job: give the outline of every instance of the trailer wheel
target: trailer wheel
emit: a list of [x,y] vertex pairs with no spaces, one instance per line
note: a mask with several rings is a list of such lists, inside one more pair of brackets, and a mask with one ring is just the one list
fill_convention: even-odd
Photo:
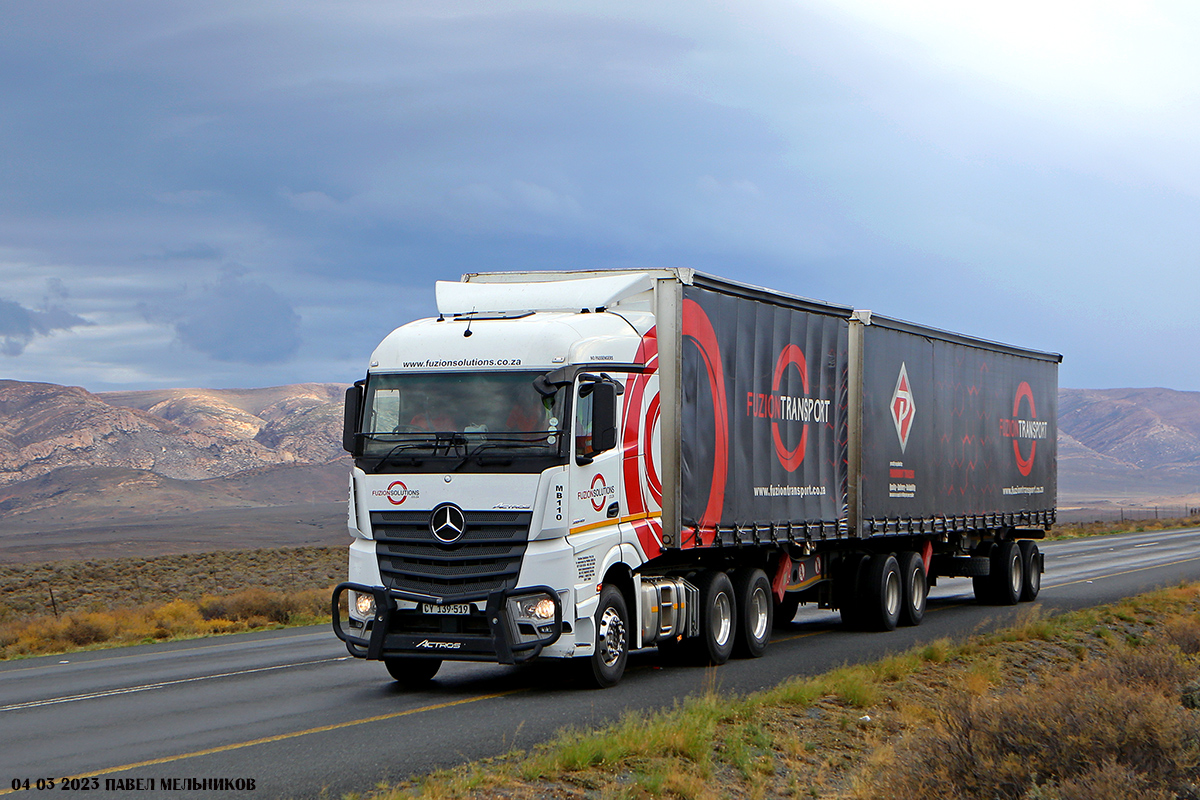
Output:
[[700,574],[696,582],[700,597],[700,635],[694,642],[696,660],[707,665],[723,665],[731,655],[736,637],[737,619],[733,586],[727,574],[721,571],[707,570]]
[[432,659],[408,657],[394,657],[384,659],[385,666],[391,677],[405,688],[419,688],[429,683],[438,671],[443,663],[441,659]]
[[775,602],[773,613],[773,626],[777,629],[784,629],[791,625],[793,621],[800,604],[800,592],[785,594],[782,602]]
[[1016,542],[1010,540],[998,544],[992,551],[990,568],[991,602],[998,605],[1014,605],[1021,599],[1024,581],[1024,567],[1021,551]]
[[994,562],[992,558],[997,548],[997,544],[991,544],[985,549],[976,550],[974,555],[981,557],[985,555],[989,557],[989,574],[982,576],[972,576],[972,583],[975,597],[978,603],[987,605],[995,603],[994,594]]
[[864,623],[864,601],[862,595],[863,581],[869,557],[863,554],[852,554],[842,559],[835,572],[833,591],[836,604],[840,611],[841,620],[846,627],[853,630],[862,627]]
[[866,569],[864,591],[860,596],[863,602],[863,621],[868,629],[886,631],[894,630],[898,623],[902,606],[903,593],[901,576],[897,559],[892,554],[876,554],[871,556]]
[[923,558],[917,553],[909,551],[900,554],[898,560],[902,584],[903,601],[898,624],[906,626],[915,626],[921,624],[926,608],[928,589],[928,582]]
[[620,681],[625,669],[629,651],[629,616],[625,599],[619,588],[612,584],[605,584],[602,589],[595,618],[596,634],[594,653],[588,660],[588,669],[583,670],[585,679],[590,677],[590,682],[598,688],[609,688]]
[[1023,577],[1023,583],[1020,600],[1028,602],[1035,600],[1040,592],[1041,577],[1042,573],[1038,547],[1035,542],[1028,540],[1020,540],[1018,544],[1021,556]]
[[774,610],[770,580],[762,569],[743,567],[734,571],[731,577],[734,590],[737,620],[734,652],[739,658],[760,658],[766,650],[773,626]]

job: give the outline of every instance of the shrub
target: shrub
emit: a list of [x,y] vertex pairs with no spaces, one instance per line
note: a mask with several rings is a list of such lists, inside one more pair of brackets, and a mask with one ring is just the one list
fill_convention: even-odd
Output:
[[62,631],[62,637],[71,644],[77,646],[83,646],[108,641],[114,635],[116,626],[105,615],[98,613],[89,613],[81,615],[69,617]]
[[248,623],[257,618],[262,621],[260,626],[272,622],[282,624],[288,623],[296,605],[290,596],[271,593],[261,588],[251,588],[232,594],[214,597],[209,596],[202,599],[199,606],[201,615],[205,620],[222,619],[244,621]]
[[1073,672],[1041,684],[1028,684],[1022,689],[978,698],[963,690],[935,710],[935,725],[915,731],[896,748],[892,760],[873,775],[870,794],[902,800],[933,798],[964,798],[968,800],[1021,800],[1025,798],[1138,797],[1144,800],[1185,792],[1200,763],[1200,717],[1184,708],[1178,695],[1190,671],[1163,646],[1117,652],[1111,662]]

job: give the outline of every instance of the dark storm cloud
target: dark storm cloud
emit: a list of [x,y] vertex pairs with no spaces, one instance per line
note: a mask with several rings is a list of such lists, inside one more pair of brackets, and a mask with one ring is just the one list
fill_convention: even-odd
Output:
[[[1200,291],[1197,183],[1192,95],[1166,105],[1181,117],[1104,116],[1121,92],[1085,99],[1081,114],[1067,97],[1040,94],[1092,69],[1061,48],[1045,48],[1062,68],[1030,70],[1024,39],[998,49],[1030,86],[956,63],[964,37],[930,19],[929,6],[834,0],[741,4],[442,0],[436,4],[134,0],[118,4],[9,0],[0,33],[0,271],[5,251],[20,265],[65,265],[90,280],[92,306],[70,306],[144,346],[136,358],[89,335],[94,351],[71,358],[126,358],[142,374],[173,380],[184,369],[209,370],[187,381],[259,382],[274,364],[271,380],[353,379],[377,338],[398,324],[431,311],[431,281],[484,270],[680,266],[1048,350],[1081,342],[1064,366],[1064,383],[1098,386],[1152,381],[1161,372],[1180,388],[1200,385],[1200,367],[1179,367],[1116,334],[1129,308],[1156,308],[1156,316],[1185,320],[1188,343],[1200,335],[1187,299]],[[1150,97],[1173,76],[1198,75],[1190,55],[1178,69],[1140,72],[1144,57],[1113,63]],[[202,358],[177,364],[170,334],[148,342],[120,322],[138,307]],[[1051,22],[1025,7],[983,6],[1040,42],[1057,42]],[[873,14],[917,21],[900,32],[870,21]],[[243,263],[249,271],[212,281],[214,265]],[[38,295],[4,291],[29,309]],[[174,301],[163,299],[184,282],[193,287]],[[916,35],[943,36],[941,51]]]
[[[93,324],[59,307],[48,307],[43,310],[34,310],[28,309],[13,301],[0,299],[0,354],[8,356],[19,356],[36,336],[45,336],[56,330],[68,330],[75,327]],[[52,291],[57,292],[63,291],[60,283],[52,286]]]
[[140,305],[143,315],[148,321],[172,326],[180,343],[217,361],[253,365],[280,364],[294,357],[301,344],[300,330],[301,318],[286,298],[268,284],[246,278],[243,270],[227,269],[216,283],[187,289],[174,298]]

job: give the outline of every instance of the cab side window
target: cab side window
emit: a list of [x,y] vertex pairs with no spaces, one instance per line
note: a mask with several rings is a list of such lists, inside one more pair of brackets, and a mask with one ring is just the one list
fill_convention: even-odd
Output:
[[585,391],[591,384],[582,384],[577,398],[575,420],[575,452],[578,459],[591,459],[598,453],[593,448],[594,400],[594,393]]

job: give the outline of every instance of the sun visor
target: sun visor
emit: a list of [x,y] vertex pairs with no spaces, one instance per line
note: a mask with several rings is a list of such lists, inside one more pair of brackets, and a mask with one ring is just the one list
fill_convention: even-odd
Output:
[[648,273],[623,273],[619,275],[535,282],[509,283],[436,282],[436,299],[439,313],[449,315],[477,312],[496,313],[535,311],[592,309],[611,306],[623,299],[653,289],[654,279]]

